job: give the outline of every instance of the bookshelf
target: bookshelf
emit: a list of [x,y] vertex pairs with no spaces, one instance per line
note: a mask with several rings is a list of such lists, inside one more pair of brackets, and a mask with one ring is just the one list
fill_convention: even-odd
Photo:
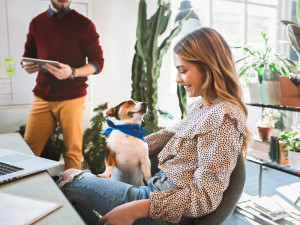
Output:
[[[300,170],[294,169],[287,165],[281,165],[271,160],[269,152],[270,152],[270,142],[266,141],[262,141],[254,137],[254,140],[250,147],[249,146],[247,160],[254,163],[259,164],[259,169],[258,194],[258,198],[263,197],[261,196],[262,190],[262,176],[263,168],[265,167],[273,169],[295,176],[300,177]],[[242,214],[247,213],[260,219],[268,224],[279,224],[274,221],[266,219],[265,217],[256,211],[251,209],[250,205],[253,204],[253,199],[248,201],[243,203],[243,202],[239,203],[238,206],[239,210]],[[296,112],[300,112],[300,107],[292,107],[277,105],[268,105],[256,103],[246,103],[247,105],[252,106],[264,108],[271,108],[281,110]],[[296,220],[299,221],[299,214]],[[295,223],[290,223],[293,224]]]
[[[269,152],[270,144],[270,142],[262,141],[255,139],[249,149],[250,155],[247,156],[247,160],[260,165],[259,174],[259,179],[258,196],[261,197],[262,175],[263,167],[267,167],[270,168],[289,174],[299,177],[300,177],[300,170],[293,169],[289,166],[284,166],[277,163],[271,161],[270,156],[268,157],[265,152]],[[246,105],[259,107],[264,108],[271,108],[281,110],[297,112],[300,112],[300,107],[293,107],[277,105],[273,105],[256,103],[246,103]],[[261,152],[260,155],[254,150],[258,150]],[[251,151],[253,152],[251,155]]]

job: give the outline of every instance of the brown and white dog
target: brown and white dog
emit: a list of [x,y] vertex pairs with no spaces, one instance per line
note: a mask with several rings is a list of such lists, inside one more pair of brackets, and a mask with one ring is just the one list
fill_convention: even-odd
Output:
[[[110,178],[131,184],[137,186],[143,185],[143,178],[147,183],[151,177],[151,164],[148,155],[148,146],[143,137],[144,130],[142,130],[139,126],[143,118],[147,111],[147,103],[143,102],[137,102],[133,100],[129,100],[123,102],[116,106],[107,110],[106,114],[111,117],[116,117],[115,124],[112,121],[108,120],[109,128],[103,133],[106,134],[110,133],[110,135],[106,142],[106,150],[105,163],[106,169],[104,173],[97,175],[104,178]],[[132,132],[133,127],[133,134]]]

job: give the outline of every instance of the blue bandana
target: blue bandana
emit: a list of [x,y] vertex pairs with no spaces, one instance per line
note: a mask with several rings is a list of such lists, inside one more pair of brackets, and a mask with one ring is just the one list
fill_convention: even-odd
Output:
[[124,133],[138,138],[144,141],[145,142],[144,136],[142,135],[148,132],[144,130],[139,126],[141,125],[135,124],[129,124],[115,125],[111,120],[107,119],[107,123],[110,128],[108,128],[102,133],[105,135],[109,134],[110,133],[114,130],[118,130]]

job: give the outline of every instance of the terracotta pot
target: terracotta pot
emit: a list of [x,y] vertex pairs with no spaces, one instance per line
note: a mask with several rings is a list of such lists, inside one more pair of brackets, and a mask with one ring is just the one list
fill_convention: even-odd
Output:
[[300,86],[296,87],[296,85],[291,82],[289,78],[290,77],[282,76],[278,79],[280,79],[280,88],[281,92],[280,103],[281,105],[286,106],[299,107],[300,105]]
[[270,136],[271,136],[274,129],[274,127],[257,127],[258,137],[260,139],[264,141],[266,141],[270,140]]

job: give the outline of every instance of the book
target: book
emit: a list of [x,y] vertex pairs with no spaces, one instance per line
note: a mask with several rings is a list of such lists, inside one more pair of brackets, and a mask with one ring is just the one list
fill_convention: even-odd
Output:
[[10,194],[8,193],[0,192],[0,200],[1,198],[0,207],[0,225],[10,225],[12,224],[17,225],[32,224],[56,210],[62,206],[60,203],[43,200],[29,197]]
[[284,150],[283,145],[282,143],[278,142],[278,148],[279,160],[279,164],[282,165],[289,165],[288,155],[288,151],[286,150]]
[[289,214],[284,208],[271,198],[267,197],[264,196],[253,200],[251,204],[249,206],[257,211],[262,214],[273,220],[273,221],[281,219],[289,215]]
[[259,140],[258,138],[254,137],[254,139],[250,146],[248,150],[248,155],[249,155],[256,158],[264,160],[269,161],[271,160],[270,155],[270,143],[266,141]]

